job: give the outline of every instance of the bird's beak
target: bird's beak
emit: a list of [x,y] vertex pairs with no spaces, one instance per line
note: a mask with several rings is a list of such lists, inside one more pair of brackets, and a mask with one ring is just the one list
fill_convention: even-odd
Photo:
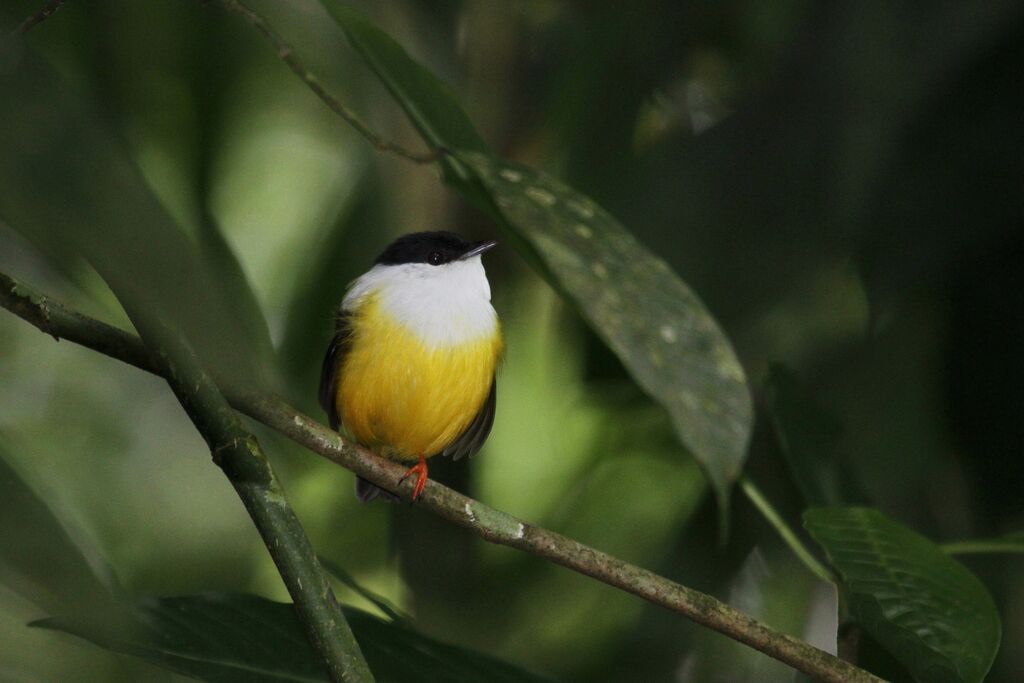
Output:
[[498,244],[496,240],[486,240],[474,244],[469,250],[459,257],[460,260],[465,260],[481,254],[489,250]]

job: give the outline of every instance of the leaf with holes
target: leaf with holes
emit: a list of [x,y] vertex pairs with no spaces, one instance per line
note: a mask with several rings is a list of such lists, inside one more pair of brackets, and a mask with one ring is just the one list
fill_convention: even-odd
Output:
[[[309,644],[292,606],[245,594],[206,594],[200,595],[141,600],[130,609],[130,618],[111,628],[60,616],[35,621],[32,626],[70,633],[109,650],[138,657],[156,665],[197,679],[225,683],[327,683],[327,672]],[[433,640],[400,623],[389,622],[356,609],[346,607],[345,614],[378,683],[424,680],[445,683],[542,683],[546,680],[488,656]]]
[[804,514],[805,527],[825,551],[841,579],[841,587],[852,618],[905,666],[918,680],[928,683],[976,683],[982,681],[993,661],[1000,641],[1001,625],[993,600],[984,586],[974,575],[927,539],[886,517],[877,510],[865,508],[813,508]]

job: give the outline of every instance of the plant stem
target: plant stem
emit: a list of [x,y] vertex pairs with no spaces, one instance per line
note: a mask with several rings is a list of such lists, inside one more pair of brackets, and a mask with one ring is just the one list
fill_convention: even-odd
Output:
[[241,16],[268,39],[274,47],[279,58],[284,61],[294,74],[310,88],[326,105],[373,145],[377,150],[392,153],[411,161],[422,164],[437,162],[443,155],[438,151],[419,153],[410,151],[394,143],[386,141],[375,133],[350,109],[328,92],[324,88],[313,74],[309,72],[295,54],[293,47],[278,34],[261,16],[238,0],[218,0],[225,9]]
[[[821,681],[829,683],[878,683],[881,679],[803,641],[777,631],[714,598],[616,558],[557,533],[524,522],[507,513],[492,508],[430,480],[417,502],[417,506],[466,528],[486,540],[528,552],[618,588],[673,611],[777,659]],[[382,458],[352,443],[274,396],[238,389],[226,396],[236,409],[271,427],[314,452],[387,489],[397,490],[408,498],[413,484],[397,485],[404,468],[399,464]],[[124,331],[78,314],[0,273],[0,304],[53,337],[67,339],[152,372],[159,371],[138,338]]]
[[748,477],[744,476],[739,479],[740,488],[752,503],[777,532],[801,562],[814,574],[823,580],[832,583],[836,583],[836,579],[828,569],[819,561],[815,557],[799,538],[795,531],[791,528],[774,508],[763,494]]
[[965,540],[941,544],[940,548],[946,553],[951,555],[972,554],[1024,554],[1024,538],[1011,539],[1001,538]]

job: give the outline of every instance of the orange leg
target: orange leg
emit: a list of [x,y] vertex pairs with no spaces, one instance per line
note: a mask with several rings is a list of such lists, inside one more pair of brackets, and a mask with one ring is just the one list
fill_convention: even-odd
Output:
[[413,474],[417,475],[416,482],[412,494],[412,501],[416,500],[422,492],[428,480],[428,470],[424,456],[420,455],[418,463],[409,469],[400,479],[398,483],[400,484]]

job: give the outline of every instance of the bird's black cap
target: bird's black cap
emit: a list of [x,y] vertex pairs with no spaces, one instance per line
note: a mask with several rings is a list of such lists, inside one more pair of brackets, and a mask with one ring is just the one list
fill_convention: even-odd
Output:
[[395,240],[378,256],[375,263],[385,265],[394,265],[414,263],[427,263],[433,265],[440,265],[479,254],[496,245],[495,241],[469,242],[456,233],[445,231],[430,231],[406,234]]

